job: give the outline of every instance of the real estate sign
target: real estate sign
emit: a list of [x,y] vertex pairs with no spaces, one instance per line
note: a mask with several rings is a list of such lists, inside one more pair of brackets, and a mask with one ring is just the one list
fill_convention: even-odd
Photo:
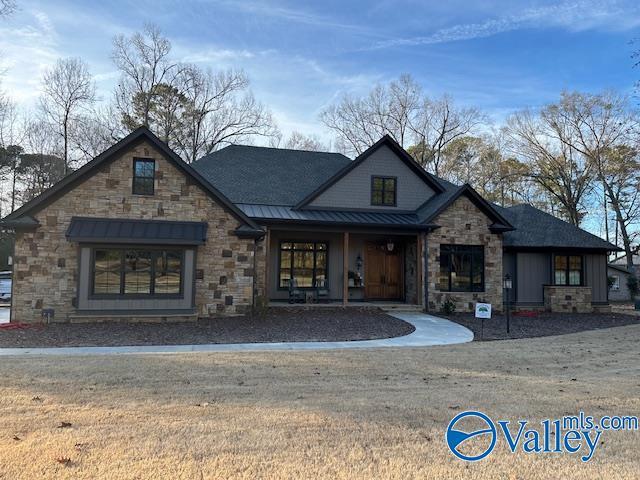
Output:
[[490,319],[491,317],[491,313],[492,309],[491,304],[487,303],[477,303],[475,309],[475,317],[477,318],[486,319]]

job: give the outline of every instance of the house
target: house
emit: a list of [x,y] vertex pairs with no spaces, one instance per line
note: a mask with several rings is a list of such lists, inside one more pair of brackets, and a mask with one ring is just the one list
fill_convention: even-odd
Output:
[[514,307],[585,312],[607,308],[607,253],[617,247],[530,206],[502,208],[488,202],[468,185],[456,186],[426,172],[394,141],[386,135],[353,161],[339,154],[243,146],[229,146],[188,165],[146,128],[139,128],[102,154],[2,220],[2,227],[15,231],[12,321],[85,321],[105,319],[188,319],[200,316],[247,313],[255,304],[288,299],[292,278],[299,289],[310,294],[321,287],[328,300],[347,304],[362,301],[404,302],[437,312],[447,300],[455,303],[457,311],[471,311],[477,301],[491,302],[498,311],[503,306],[503,276],[510,274],[513,284],[509,298]]
[[628,287],[628,277],[633,274],[623,265],[613,263],[609,263],[607,268],[608,276],[611,282],[609,293],[609,300],[613,302],[630,302],[632,299]]

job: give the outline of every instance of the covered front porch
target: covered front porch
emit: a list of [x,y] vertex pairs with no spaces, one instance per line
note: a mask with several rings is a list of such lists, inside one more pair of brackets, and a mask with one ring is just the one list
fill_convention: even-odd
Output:
[[340,230],[281,227],[269,226],[265,238],[265,257],[264,291],[270,305],[320,305],[385,306],[391,308],[397,305],[423,306],[424,252],[424,233],[418,232],[394,231],[390,233],[378,230]]

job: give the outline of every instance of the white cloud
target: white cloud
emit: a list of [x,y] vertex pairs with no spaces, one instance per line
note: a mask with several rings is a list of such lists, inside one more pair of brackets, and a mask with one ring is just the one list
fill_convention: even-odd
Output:
[[58,36],[49,18],[44,12],[35,10],[21,12],[14,18],[0,24],[0,60],[6,72],[2,79],[2,89],[18,102],[31,102],[40,94],[40,82],[45,69],[53,65],[59,56],[58,47]]
[[428,35],[394,39],[377,42],[371,49],[378,49],[399,46],[412,46],[434,44],[488,37],[505,32],[528,28],[536,28],[559,27],[577,31],[601,27],[613,30],[626,30],[637,27],[640,23],[640,6],[637,2],[597,0],[580,0],[563,2],[553,5],[547,5],[524,9],[516,13],[476,23],[459,24],[451,27],[441,29]]

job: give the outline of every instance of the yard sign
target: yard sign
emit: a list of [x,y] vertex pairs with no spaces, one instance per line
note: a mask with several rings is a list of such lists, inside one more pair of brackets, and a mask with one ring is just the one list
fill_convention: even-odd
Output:
[[490,319],[491,317],[491,311],[492,309],[491,304],[487,303],[478,303],[476,304],[475,313],[475,317],[477,318],[486,319]]

